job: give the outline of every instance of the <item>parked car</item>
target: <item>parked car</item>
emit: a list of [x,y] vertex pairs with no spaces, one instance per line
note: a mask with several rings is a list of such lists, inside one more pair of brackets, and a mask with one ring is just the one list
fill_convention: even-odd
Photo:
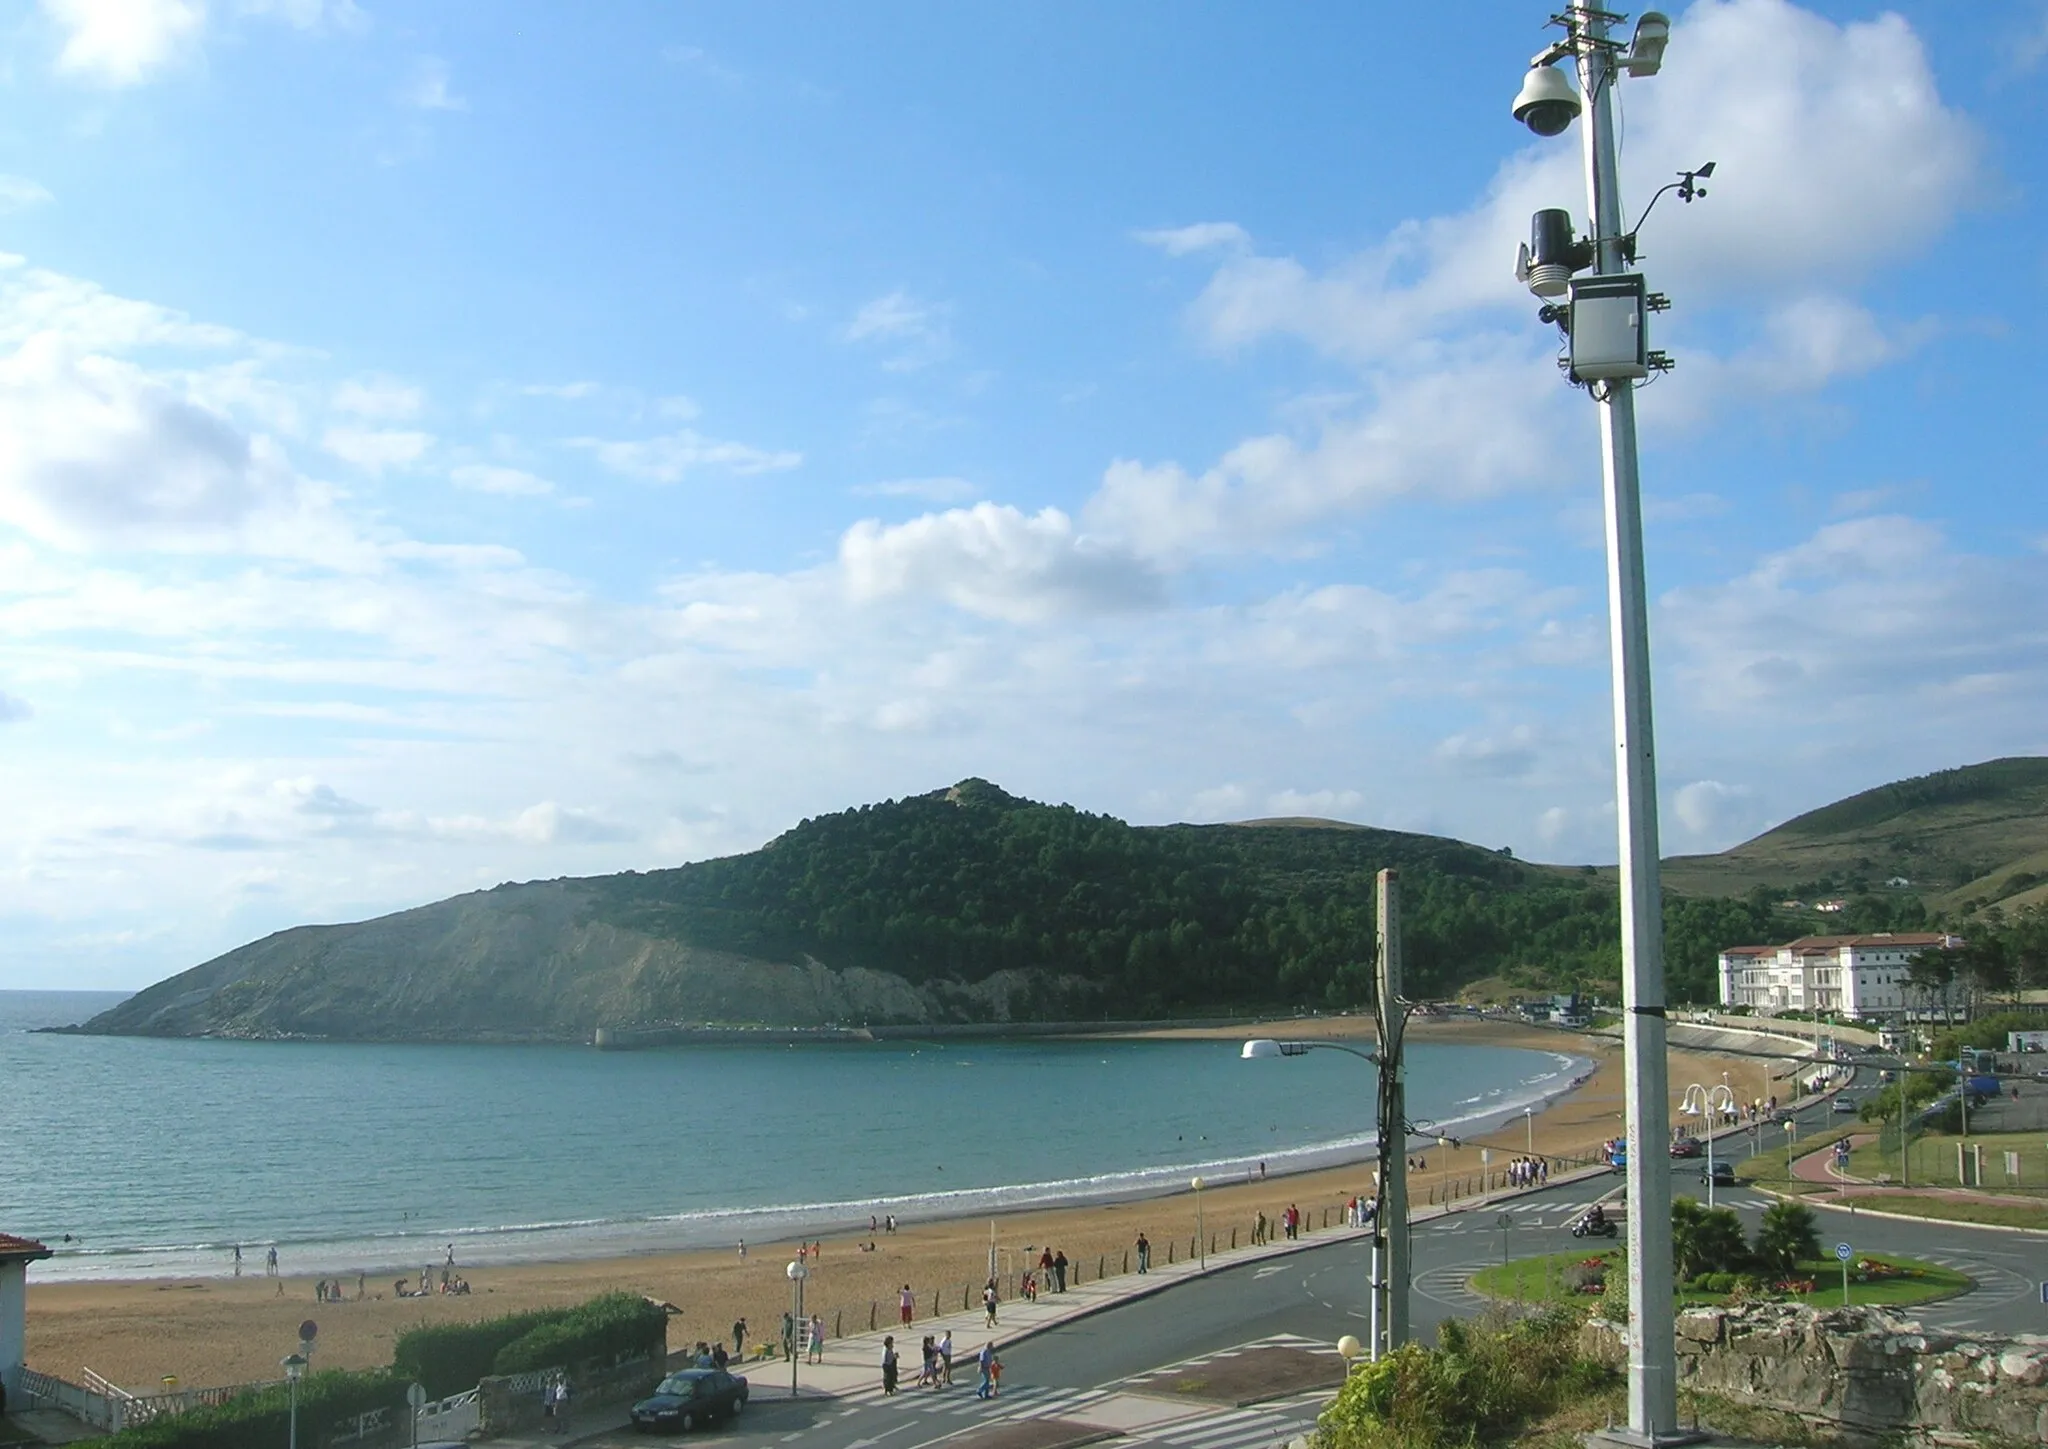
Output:
[[1717,1160],[1712,1164],[1711,1172],[1705,1169],[1701,1170],[1700,1178],[1703,1184],[1711,1181],[1712,1185],[1719,1187],[1731,1187],[1736,1185],[1737,1181],[1734,1164],[1726,1160]]
[[670,1429],[686,1433],[710,1419],[740,1415],[748,1397],[748,1379],[713,1368],[692,1369],[671,1373],[660,1382],[654,1394],[634,1404],[631,1410],[632,1425],[639,1430]]
[[1669,1150],[1670,1156],[1675,1159],[1694,1158],[1700,1156],[1703,1149],[1699,1139],[1690,1137],[1683,1137],[1672,1140]]

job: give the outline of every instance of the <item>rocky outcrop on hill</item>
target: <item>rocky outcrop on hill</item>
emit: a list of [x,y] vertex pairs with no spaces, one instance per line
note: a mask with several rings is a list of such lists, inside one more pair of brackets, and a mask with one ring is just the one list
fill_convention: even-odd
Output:
[[916,984],[888,972],[856,967],[840,970],[808,956],[785,963],[690,946],[595,919],[587,883],[561,881],[503,886],[357,924],[294,928],[251,943],[153,986],[82,1027],[95,1034],[368,1040],[588,1040],[596,1028],[711,1023],[788,1026],[995,1022],[1065,1010],[1094,1011],[1094,990],[1082,979],[1034,971],[1002,971],[973,983],[941,979]]

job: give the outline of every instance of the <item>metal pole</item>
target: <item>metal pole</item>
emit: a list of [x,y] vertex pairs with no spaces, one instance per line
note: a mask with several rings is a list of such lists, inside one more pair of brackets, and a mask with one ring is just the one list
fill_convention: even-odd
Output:
[[1371,1255],[1371,1278],[1369,1300],[1369,1315],[1370,1361],[1377,1362],[1381,1356],[1381,1309],[1384,1287],[1382,1280],[1382,1247],[1385,1237],[1375,1221]]
[[[1629,1437],[1650,1444],[1678,1433],[1669,1173],[1651,1155],[1664,1152],[1669,1126],[1659,841],[1648,629],[1633,386],[1616,380],[1596,390],[1602,443],[1619,827],[1628,1165]],[[1586,114],[1584,153],[1598,274],[1624,272],[1612,100],[1617,73],[1607,46],[1608,13],[1580,0],[1571,7]]]
[[298,1382],[297,1374],[292,1374],[290,1378],[289,1390],[290,1404],[289,1427],[289,1449],[296,1449],[297,1394]]
[[1390,868],[1377,873],[1377,1004],[1380,1049],[1381,1111],[1378,1127],[1382,1196],[1379,1227],[1386,1240],[1386,1309],[1384,1321],[1388,1349],[1397,1347],[1408,1340],[1410,1255],[1405,1149],[1407,1134],[1402,1066],[1404,1015],[1401,1003],[1401,937],[1398,874]]
[[1706,1148],[1708,1200],[1707,1204],[1710,1210],[1715,1206],[1715,1190],[1713,1169],[1714,1163],[1714,1139],[1712,1122],[1708,1121],[1706,1125]]

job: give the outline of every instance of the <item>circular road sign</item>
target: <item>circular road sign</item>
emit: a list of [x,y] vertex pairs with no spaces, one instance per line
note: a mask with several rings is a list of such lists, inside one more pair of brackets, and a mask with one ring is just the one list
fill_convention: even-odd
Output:
[[299,1335],[302,1342],[310,1343],[317,1337],[317,1324],[309,1319],[302,1322],[299,1328]]
[[1839,1261],[1848,1262],[1854,1254],[1850,1244],[1843,1242],[1835,1246],[1835,1255]]
[[417,1382],[412,1382],[407,1389],[407,1400],[411,1408],[416,1411],[424,1407],[427,1401],[427,1395],[423,1385]]

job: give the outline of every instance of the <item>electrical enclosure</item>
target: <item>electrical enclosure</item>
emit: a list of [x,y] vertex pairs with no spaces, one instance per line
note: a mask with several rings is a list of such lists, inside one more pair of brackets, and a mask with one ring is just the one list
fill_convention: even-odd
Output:
[[1647,293],[1645,278],[1636,272],[1575,279],[1570,288],[1570,371],[1575,381],[1641,380],[1648,376]]

